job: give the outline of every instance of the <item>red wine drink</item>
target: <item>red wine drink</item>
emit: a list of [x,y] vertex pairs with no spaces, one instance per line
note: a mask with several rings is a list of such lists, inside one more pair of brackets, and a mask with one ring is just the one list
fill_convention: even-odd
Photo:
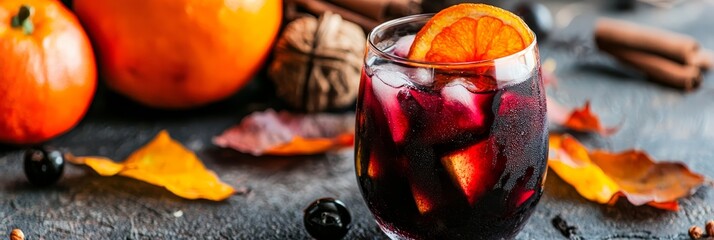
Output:
[[494,60],[454,64],[411,61],[405,57],[414,35],[431,16],[418,15],[392,21],[375,28],[370,36],[362,75],[357,110],[355,164],[358,183],[367,205],[383,231],[392,239],[492,239],[513,238],[523,226],[535,208],[542,194],[547,160],[547,136],[545,95],[539,70],[539,58],[535,40],[520,52]]

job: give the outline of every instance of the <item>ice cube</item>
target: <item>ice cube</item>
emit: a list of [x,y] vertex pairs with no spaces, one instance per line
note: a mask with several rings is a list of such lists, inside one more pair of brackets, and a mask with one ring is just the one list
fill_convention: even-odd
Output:
[[504,87],[514,85],[527,80],[532,74],[538,64],[538,53],[533,51],[528,51],[521,56],[502,59],[496,63],[495,74],[499,87]]
[[517,110],[518,106],[518,102],[519,96],[516,94],[508,91],[504,91],[500,96],[499,102],[498,113],[499,116],[509,115],[515,110]]
[[[473,93],[461,85],[450,85],[437,92],[429,90],[414,88],[410,90],[410,98],[402,101],[403,111],[409,112],[413,124],[418,124],[417,128],[422,130],[417,131],[414,139],[425,144],[434,144],[458,148],[469,143],[472,139],[489,130],[493,117],[491,111],[493,93]],[[403,107],[417,105],[417,107]],[[417,102],[408,106],[412,102]]]
[[500,104],[498,112],[499,116],[511,117],[515,120],[523,119],[528,118],[535,118],[534,120],[542,117],[537,117],[537,112],[545,111],[544,108],[545,108],[543,104],[539,102],[537,98],[529,96],[524,96],[515,92],[507,91],[500,96]]
[[373,71],[374,75],[381,80],[381,82],[393,88],[400,88],[404,86],[409,86],[414,85],[409,81],[409,77],[404,73],[408,70],[406,68],[393,64],[385,64],[383,65],[374,67]]
[[420,108],[432,114],[439,112],[443,106],[441,96],[437,93],[415,89],[411,89],[410,94],[416,101],[419,104]]
[[409,35],[407,36],[402,37],[395,43],[394,48],[394,54],[397,56],[405,58],[408,56],[410,49],[415,37],[415,35]]
[[492,138],[489,138],[464,149],[455,151],[448,154],[441,158],[441,162],[446,170],[450,175],[455,184],[457,184],[463,192],[469,203],[473,205],[484,193],[497,182],[490,172],[491,168],[491,164],[494,159],[493,143]]
[[469,81],[454,81],[443,88],[441,94],[445,100],[445,111],[450,111],[450,113],[444,113],[444,115],[453,115],[452,124],[456,124],[458,128],[464,131],[486,128],[489,124],[491,117],[491,109],[493,93],[475,93],[468,90],[475,86]]
[[373,67],[372,72],[373,70],[376,75],[379,71],[385,83],[396,88],[406,85],[414,86],[415,85],[426,86],[428,87],[433,85],[433,77],[434,71],[433,69],[409,67],[396,64],[384,64],[379,66]]
[[372,85],[376,96],[382,107],[388,122],[389,127],[391,131],[392,137],[395,143],[399,143],[403,142],[408,126],[408,118],[402,110],[398,98],[399,92],[405,92],[408,94],[409,89],[405,86],[410,86],[411,84],[403,73],[396,71],[392,71],[388,69],[376,69],[374,73],[375,78],[372,79]]
[[469,109],[475,109],[474,100],[474,93],[468,90],[473,87],[473,84],[470,82],[462,78],[454,80],[445,86],[442,90],[442,95],[446,101],[447,100],[460,103]]
[[433,69],[421,68],[411,68],[407,70],[408,78],[414,83],[421,86],[430,87],[433,85],[434,79],[434,73]]

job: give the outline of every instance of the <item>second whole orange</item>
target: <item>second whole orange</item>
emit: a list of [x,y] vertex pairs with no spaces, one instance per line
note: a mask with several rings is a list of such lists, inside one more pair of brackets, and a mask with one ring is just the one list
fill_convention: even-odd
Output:
[[182,109],[204,105],[227,98],[247,83],[262,64],[271,47],[280,25],[282,13],[282,0],[130,0],[114,1],[74,0],[74,8],[96,48],[101,76],[109,87],[142,104],[157,108]]

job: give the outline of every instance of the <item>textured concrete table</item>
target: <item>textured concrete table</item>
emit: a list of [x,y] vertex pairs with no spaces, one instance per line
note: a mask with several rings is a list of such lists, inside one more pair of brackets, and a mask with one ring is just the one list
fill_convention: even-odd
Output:
[[[159,112],[138,106],[101,88],[91,110],[83,122],[71,132],[54,140],[50,144],[71,149],[76,155],[101,155],[121,160],[162,130],[167,128],[173,136],[198,153],[208,167],[215,170],[222,179],[231,185],[250,189],[249,193],[232,197],[225,202],[191,201],[178,198],[161,188],[123,177],[100,177],[85,168],[68,165],[64,176],[55,187],[40,189],[29,186],[22,171],[22,149],[0,145],[0,240],[14,228],[20,228],[32,239],[195,239],[308,239],[302,224],[302,209],[313,200],[322,197],[335,197],[343,200],[352,211],[354,225],[346,239],[384,239],[363,202],[356,184],[351,150],[313,157],[254,157],[215,147],[210,139],[252,111],[276,106],[263,75],[259,75],[253,83],[230,100],[204,108],[187,112]],[[622,124],[622,130],[608,138],[585,135],[577,136],[589,145],[616,151],[632,148],[644,149],[658,160],[681,160],[693,169],[709,177],[714,177],[714,103],[714,74],[705,75],[703,86],[695,91],[687,93],[647,82],[631,72],[612,67],[612,61],[598,54],[576,55],[547,44],[541,47],[542,59],[553,58],[558,62],[559,86],[548,94],[568,106],[577,106],[589,99],[595,112],[601,115],[606,124]],[[550,223],[556,214],[578,228],[579,236],[585,239],[686,239],[688,226],[714,218],[714,191],[709,187],[703,187],[694,195],[680,201],[682,209],[677,212],[662,211],[648,207],[634,207],[622,202],[610,207],[590,202],[580,196],[552,172],[547,179],[545,193],[536,211],[518,238],[523,239],[554,239],[563,238]],[[706,47],[714,49],[714,14],[714,4],[710,1],[692,1],[667,10],[644,7],[628,13],[610,13],[591,7],[578,8],[593,14],[604,14],[671,29],[693,35]],[[548,3],[552,9],[562,9],[568,1]],[[588,28],[575,26],[572,31]]]

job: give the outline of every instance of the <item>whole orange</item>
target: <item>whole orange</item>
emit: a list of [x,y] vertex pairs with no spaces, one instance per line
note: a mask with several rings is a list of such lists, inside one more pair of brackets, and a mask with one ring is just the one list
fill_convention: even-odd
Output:
[[88,109],[96,87],[96,70],[95,61],[90,42],[75,16],[58,1],[54,0],[1,0],[0,5],[0,142],[16,144],[33,144],[48,140],[70,129],[78,123]]
[[282,13],[282,0],[124,0],[118,1],[74,0],[74,9],[95,45],[100,65],[100,74],[110,87],[134,100],[152,107],[179,109],[203,105],[226,98],[235,92],[250,80],[265,58],[278,31]]

